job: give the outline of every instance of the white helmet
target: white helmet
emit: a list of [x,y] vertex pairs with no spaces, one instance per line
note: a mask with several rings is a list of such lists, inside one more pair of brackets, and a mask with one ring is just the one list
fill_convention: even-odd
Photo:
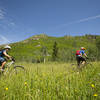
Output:
[[81,50],[85,50],[87,48],[81,47]]
[[8,45],[7,45],[3,48],[6,49],[10,49],[12,48]]

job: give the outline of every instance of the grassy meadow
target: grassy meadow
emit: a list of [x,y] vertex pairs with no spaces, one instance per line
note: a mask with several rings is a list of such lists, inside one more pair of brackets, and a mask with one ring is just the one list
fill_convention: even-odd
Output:
[[100,100],[100,62],[93,62],[92,64],[93,66],[88,65],[84,68],[81,71],[76,68],[76,66],[69,66],[72,64],[68,63],[56,63],[49,62],[45,64],[41,63],[37,64],[29,63],[24,62],[26,63],[19,63],[17,64],[25,66],[25,72],[18,73],[17,75],[13,73],[10,72],[4,75],[1,75],[0,78],[0,100]]

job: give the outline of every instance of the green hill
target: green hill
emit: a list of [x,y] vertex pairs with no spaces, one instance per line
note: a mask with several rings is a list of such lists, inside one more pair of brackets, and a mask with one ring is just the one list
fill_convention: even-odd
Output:
[[54,37],[48,36],[44,34],[39,34],[41,35],[36,35],[29,38],[23,41],[18,42],[10,44],[12,46],[12,50],[10,52],[11,55],[15,57],[17,61],[27,61],[32,62],[43,61],[43,51],[44,47],[47,53],[46,56],[45,55],[47,61],[51,61],[52,57],[53,47],[55,41],[57,42],[58,52],[58,59],[56,60],[61,61],[68,61],[66,62],[70,61],[75,60],[75,53],[77,49],[80,49],[80,47],[85,47],[87,50],[86,51],[90,57],[97,57],[98,53],[97,55],[96,39],[98,37],[100,37],[100,36],[91,35],[79,36],[74,36],[76,37],[70,36],[58,37]]

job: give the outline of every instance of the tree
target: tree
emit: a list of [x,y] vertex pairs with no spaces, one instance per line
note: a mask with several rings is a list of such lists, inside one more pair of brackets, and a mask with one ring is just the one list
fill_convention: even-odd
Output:
[[96,46],[98,50],[97,52],[98,54],[98,58],[100,61],[100,37],[99,35],[96,39]]
[[55,40],[53,47],[52,60],[55,61],[57,60],[58,56],[58,51],[57,42]]
[[47,49],[44,45],[41,49],[43,60],[44,64],[45,63],[47,54]]

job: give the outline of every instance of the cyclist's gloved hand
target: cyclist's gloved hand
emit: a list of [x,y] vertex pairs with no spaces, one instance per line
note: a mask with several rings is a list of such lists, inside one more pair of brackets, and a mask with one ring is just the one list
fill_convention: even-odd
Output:
[[10,55],[9,60],[12,60],[12,57]]

